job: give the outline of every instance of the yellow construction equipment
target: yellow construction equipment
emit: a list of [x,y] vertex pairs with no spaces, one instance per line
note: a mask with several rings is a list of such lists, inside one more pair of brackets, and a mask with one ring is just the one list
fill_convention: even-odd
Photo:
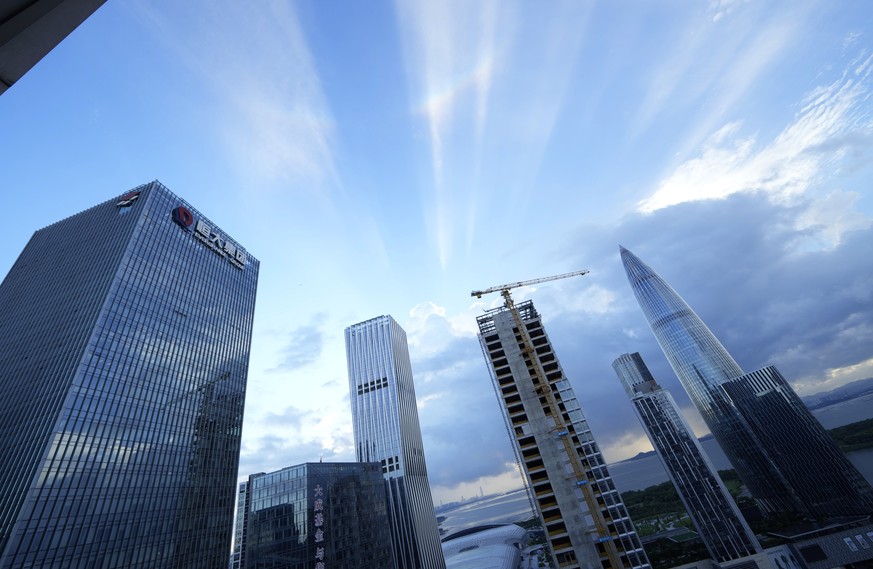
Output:
[[572,468],[578,486],[582,491],[595,525],[597,536],[594,541],[603,545],[611,565],[614,569],[620,569],[624,567],[613,539],[607,528],[607,522],[597,501],[583,465],[582,460],[569,435],[569,431],[549,382],[534,349],[532,341],[510,294],[511,289],[577,276],[587,275],[590,270],[580,270],[553,276],[526,280],[488,288],[478,291],[472,291],[471,296],[479,298],[486,294],[499,292],[504,299],[504,304],[511,314],[522,343],[521,350],[530,370],[536,377],[538,385],[536,392],[545,398],[559,438],[562,442]]

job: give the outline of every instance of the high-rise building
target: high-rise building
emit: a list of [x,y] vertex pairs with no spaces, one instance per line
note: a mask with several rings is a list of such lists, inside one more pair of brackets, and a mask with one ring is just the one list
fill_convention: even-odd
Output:
[[809,410],[774,366],[768,366],[724,383],[721,386],[760,442],[803,502],[806,513],[815,517],[868,515],[873,513],[873,489]]
[[283,568],[306,569],[367,569],[393,567],[392,548],[384,486],[380,465],[376,463],[320,463],[307,463],[270,473],[252,474],[240,489],[237,538],[234,550],[240,552],[231,565],[243,569],[268,569]]
[[711,557],[720,563],[760,553],[760,546],[688,424],[682,416],[671,394],[658,385],[639,353],[623,354],[613,362],[613,367],[634,406],[639,419]]
[[0,7],[0,95],[4,92],[55,47],[94,12],[104,4],[106,0],[5,0]]
[[384,315],[346,328],[345,336],[352,416],[357,460],[361,462],[378,462],[381,466],[388,502],[388,512],[397,569],[445,569],[427,473],[410,360],[405,332],[391,316]]
[[[751,414],[768,410],[764,405],[746,405],[746,411],[741,413],[741,406],[734,403],[725,388],[726,383],[744,383],[753,379],[753,374],[746,375],[718,340],[682,298],[653,270],[627,249],[620,247],[621,256],[630,285],[657,340],[678,378],[738,474],[765,513],[782,511],[795,512],[814,517],[843,516],[842,510],[831,510],[817,492],[809,493],[816,483],[815,468],[803,468],[801,473],[793,471],[798,465],[783,452],[785,440],[780,447],[776,438],[760,429],[756,432]],[[786,399],[779,412],[795,415],[790,419],[798,424],[811,425],[817,421],[802,403],[788,404]],[[845,480],[836,484],[843,488],[857,487],[860,476],[846,459],[850,475],[833,468],[828,474]],[[811,430],[792,432],[798,445],[821,449],[810,437]],[[829,457],[831,451],[817,459],[808,453],[809,465],[819,465]],[[866,508],[869,484],[863,483],[867,490],[855,495]],[[797,397],[783,380],[782,392]],[[734,387],[733,391],[738,397],[743,390],[756,388],[751,386],[747,388]],[[809,482],[799,483],[798,477],[805,477]]]
[[250,495],[248,491],[248,480],[240,482],[237,497],[237,507],[234,525],[234,535],[233,548],[230,560],[229,569],[245,569],[245,559],[243,545],[247,538],[247,513],[250,507]]
[[35,232],[0,287],[0,567],[5,569],[29,567],[148,567],[211,568],[227,565],[252,327],[259,263],[196,209],[155,181]]
[[526,301],[511,308],[503,307],[488,312],[477,319],[481,344],[514,448],[522,466],[525,480],[544,528],[554,560],[559,568],[620,567],[649,567],[649,563],[621,497],[614,484],[601,453],[569,382],[564,373],[532,302]]

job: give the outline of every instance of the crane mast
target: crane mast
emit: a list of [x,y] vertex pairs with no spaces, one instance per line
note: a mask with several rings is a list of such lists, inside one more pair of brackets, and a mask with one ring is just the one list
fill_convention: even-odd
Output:
[[548,410],[555,423],[554,430],[562,443],[572,469],[576,483],[581,490],[595,526],[591,532],[596,534],[594,541],[603,545],[606,554],[613,568],[624,568],[619,553],[594,493],[595,489],[588,482],[587,473],[580,456],[572,440],[570,430],[560,411],[559,403],[554,393],[533,345],[531,338],[510,294],[511,289],[577,276],[585,276],[590,270],[579,270],[567,273],[505,284],[471,292],[471,296],[479,298],[486,294],[499,292],[503,298],[506,309],[510,311],[521,340],[521,352],[536,380],[535,392],[546,400]]

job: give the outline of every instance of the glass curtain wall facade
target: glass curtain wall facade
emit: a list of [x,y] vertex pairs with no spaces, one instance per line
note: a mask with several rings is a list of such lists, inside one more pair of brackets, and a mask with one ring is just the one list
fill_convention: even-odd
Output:
[[384,487],[380,465],[375,463],[307,463],[271,473],[252,474],[247,481],[248,490],[242,500],[240,524],[246,529],[240,534],[241,569],[367,569],[393,567],[393,557]]
[[258,261],[189,204],[155,181],[36,232],[0,286],[0,442],[0,567],[128,568],[145,567],[213,568],[227,565],[258,270]]
[[248,487],[248,481],[244,481],[239,484],[239,488],[237,496],[237,508],[234,526],[234,534],[233,549],[229,565],[230,569],[245,569],[245,561],[243,545],[247,537],[247,513],[250,506]]
[[557,567],[570,569],[597,567],[649,567],[649,562],[621,497],[617,490],[571,385],[564,373],[532,302],[528,301],[515,306],[535,355],[535,360],[524,354],[525,341],[520,334],[511,310],[507,308],[495,309],[477,319],[480,342],[516,454],[522,464],[525,481],[541,521]]
[[804,506],[803,513],[812,517],[870,515],[873,511],[873,489],[809,410],[774,366],[768,366],[725,383],[721,386],[756,435],[782,470],[792,488],[796,488]]
[[783,511],[799,513],[811,517],[829,517],[845,515],[850,512],[871,513],[870,496],[873,491],[834,444],[782,376],[771,366],[746,375],[700,319],[665,281],[628,250],[621,248],[621,256],[630,284],[658,342],[677,375],[738,474],[765,513]]
[[627,249],[620,247],[621,256],[628,280],[639,304],[660,346],[681,383],[729,460],[763,511],[768,513],[779,511],[802,511],[802,505],[782,474],[766,454],[720,386],[725,382],[742,375],[743,371],[718,340],[682,298],[653,270]]
[[645,431],[667,472],[711,557],[720,563],[760,553],[760,546],[688,424],[682,416],[671,394],[657,384],[639,353],[623,354],[613,362],[613,367],[632,403]]
[[445,567],[428,479],[414,388],[412,370],[405,332],[391,316],[385,315],[345,328],[345,338],[352,416],[357,460],[363,462],[379,462],[384,479],[388,502],[388,511],[396,562],[399,569],[441,569]]

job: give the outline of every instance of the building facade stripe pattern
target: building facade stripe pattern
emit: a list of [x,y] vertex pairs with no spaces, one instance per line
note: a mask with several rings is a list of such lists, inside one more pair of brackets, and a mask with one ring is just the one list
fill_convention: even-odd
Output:
[[[572,387],[564,373],[532,302],[528,301],[515,306],[535,351],[537,362],[529,362],[521,351],[523,343],[510,308],[495,309],[478,318],[479,338],[503,414],[509,426],[511,441],[521,461],[525,482],[532,497],[555,561],[560,568],[614,567],[606,548],[610,541],[618,554],[617,563],[624,567],[649,568],[649,562],[620,495],[616,488]],[[537,391],[545,388],[552,391],[566,431],[560,429],[546,398]],[[581,464],[584,471],[578,479],[564,437],[569,437],[571,452],[576,454],[576,464]],[[549,386],[542,386],[534,369],[538,363]],[[585,495],[586,490],[596,497],[593,509]]]
[[764,512],[797,511],[802,507],[780,472],[765,454],[719,386],[724,382],[742,375],[743,371],[699,317],[675,291],[653,270],[630,251],[621,246],[620,252],[629,283],[658,343],[684,388],[729,460]]
[[671,394],[658,385],[639,353],[622,355],[613,362],[613,367],[632,403],[646,433],[668,474],[711,557],[720,563],[760,553],[760,545],[736,505],[678,408]]
[[873,489],[805,405],[775,367],[767,366],[725,383],[721,386],[757,437],[780,466],[792,488],[796,489],[804,504],[804,511],[813,516],[845,516],[868,515],[873,513]]
[[[815,518],[873,513],[873,491],[847,459],[832,460],[833,455],[843,455],[784,379],[771,367],[746,375],[713,334],[678,294],[653,270],[627,249],[619,247],[629,282],[654,335],[680,381],[738,474],[765,513],[792,512]],[[842,488],[848,499],[823,499],[821,492],[827,486]],[[801,462],[787,448],[805,449],[806,460]],[[796,426],[791,433],[784,432],[781,427],[788,422]],[[782,424],[773,424],[772,417],[781,416]],[[766,384],[766,391],[755,391]],[[764,397],[775,392],[780,394]]]
[[[259,262],[188,203],[155,181],[35,232],[0,287],[0,486],[4,493],[0,509],[0,567],[216,567],[226,565],[230,542],[229,521],[232,517]],[[185,211],[181,225],[172,212]]]
[[361,462],[378,462],[381,466],[386,488],[395,559],[398,569],[445,569],[428,479],[411,366],[405,332],[391,316],[385,315],[346,327],[345,337],[352,416],[357,460]]

